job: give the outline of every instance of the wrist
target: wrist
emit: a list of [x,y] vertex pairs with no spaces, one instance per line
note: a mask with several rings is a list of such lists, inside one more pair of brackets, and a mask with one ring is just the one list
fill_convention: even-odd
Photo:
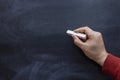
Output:
[[94,61],[97,63],[101,66],[103,66],[106,59],[108,55],[108,53],[106,52],[105,52],[101,53],[101,55]]

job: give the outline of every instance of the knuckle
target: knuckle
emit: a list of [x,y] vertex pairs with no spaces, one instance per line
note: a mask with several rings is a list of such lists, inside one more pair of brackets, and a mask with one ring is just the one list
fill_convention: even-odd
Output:
[[97,32],[97,35],[99,36],[103,35],[99,32]]
[[89,29],[88,25],[87,27],[86,25],[85,29]]
[[98,32],[99,35],[102,35],[100,34],[102,33]]

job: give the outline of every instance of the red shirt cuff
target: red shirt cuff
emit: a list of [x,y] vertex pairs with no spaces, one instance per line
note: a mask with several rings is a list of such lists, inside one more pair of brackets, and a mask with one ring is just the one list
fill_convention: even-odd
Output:
[[106,59],[102,68],[102,70],[103,72],[108,74],[114,77],[114,78],[118,78],[116,77],[120,76],[120,58],[114,56],[110,54],[109,54]]

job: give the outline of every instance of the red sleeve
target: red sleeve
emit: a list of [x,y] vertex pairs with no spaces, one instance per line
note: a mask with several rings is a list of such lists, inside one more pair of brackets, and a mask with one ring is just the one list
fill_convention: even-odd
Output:
[[109,54],[106,59],[102,68],[102,70],[103,72],[108,74],[114,77],[115,79],[116,80],[120,80],[120,58],[114,56],[110,54]]

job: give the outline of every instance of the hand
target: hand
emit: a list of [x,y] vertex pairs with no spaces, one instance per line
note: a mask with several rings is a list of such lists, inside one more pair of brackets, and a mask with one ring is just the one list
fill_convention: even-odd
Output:
[[87,40],[85,41],[83,41],[77,37],[78,36],[72,35],[72,36],[74,40],[75,45],[82,49],[86,56],[92,60],[96,62],[100,65],[103,66],[104,63],[108,55],[108,53],[106,51],[102,37],[101,33],[99,32],[94,31],[88,27],[83,27],[79,28],[73,31],[77,32],[84,33],[87,35]]

